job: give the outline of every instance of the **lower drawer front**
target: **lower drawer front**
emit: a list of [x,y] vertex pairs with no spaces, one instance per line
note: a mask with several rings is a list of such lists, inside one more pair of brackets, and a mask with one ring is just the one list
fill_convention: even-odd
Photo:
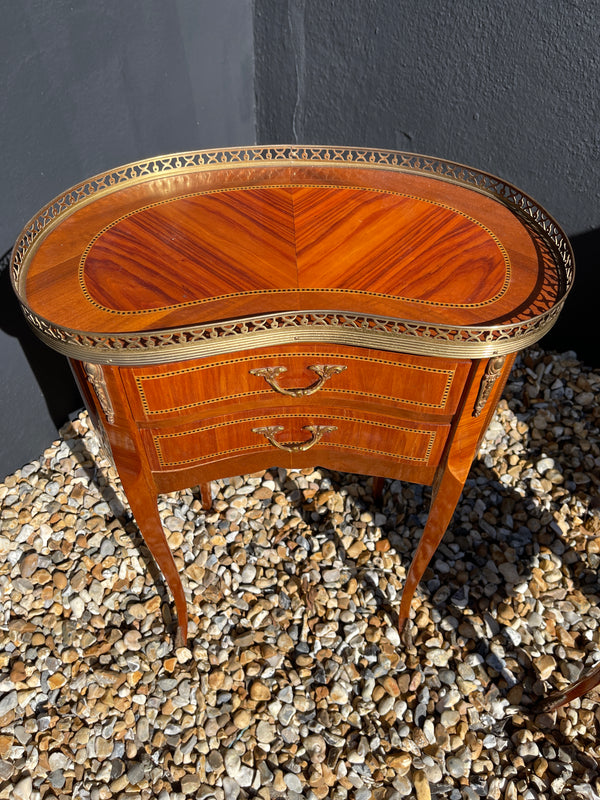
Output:
[[265,455],[265,467],[275,465],[292,466],[295,454],[310,452],[310,459],[316,466],[321,455],[333,451],[397,463],[403,461],[419,466],[435,466],[439,461],[450,425],[422,425],[378,415],[355,415],[343,410],[314,415],[299,410],[295,412],[232,415],[181,429],[148,429],[143,432],[153,468],[160,471],[207,464],[232,457]]

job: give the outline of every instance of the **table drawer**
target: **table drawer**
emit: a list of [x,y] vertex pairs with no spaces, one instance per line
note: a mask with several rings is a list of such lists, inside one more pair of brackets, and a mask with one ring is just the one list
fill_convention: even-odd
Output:
[[134,416],[142,421],[190,414],[211,416],[231,405],[231,410],[272,406],[274,400],[284,408],[302,402],[320,406],[327,404],[360,404],[420,414],[451,415],[456,409],[471,362],[408,355],[339,346],[294,346],[243,351],[232,355],[148,368],[123,369],[124,379],[129,385]]
[[407,462],[417,466],[431,466],[438,463],[449,431],[450,425],[427,425],[399,420],[376,414],[353,415],[348,409],[332,409],[322,413],[311,414],[297,407],[288,411],[273,408],[267,412],[244,413],[205,420],[195,425],[166,430],[160,429],[145,429],[143,433],[153,470],[168,470],[209,463],[233,457],[248,456],[265,453],[264,466],[293,466],[295,455],[309,451],[312,462],[318,464],[322,455],[334,451],[340,454],[347,453],[349,458],[371,458],[375,461]]

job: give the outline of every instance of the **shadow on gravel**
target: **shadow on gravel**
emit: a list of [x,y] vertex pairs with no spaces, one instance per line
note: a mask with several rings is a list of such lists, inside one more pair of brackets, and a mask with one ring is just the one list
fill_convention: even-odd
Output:
[[[98,455],[93,454],[87,447],[85,442],[73,427],[64,426],[62,430],[63,438],[90,484],[96,488],[102,500],[110,510],[106,521],[111,525],[111,516],[131,541],[131,548],[136,550],[144,568],[150,575],[161,602],[162,616],[169,633],[174,637],[176,630],[176,624],[171,615],[171,598],[163,576],[146,545],[130,510],[121,501],[104,469],[98,465]],[[131,620],[124,619],[121,628],[129,628]],[[130,603],[138,602],[138,597],[131,595]],[[127,611],[125,604],[122,610]]]

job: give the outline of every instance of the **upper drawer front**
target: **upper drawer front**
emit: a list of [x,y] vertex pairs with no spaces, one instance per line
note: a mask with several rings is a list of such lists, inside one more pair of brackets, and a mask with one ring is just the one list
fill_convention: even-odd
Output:
[[274,400],[286,407],[300,400],[320,405],[364,402],[397,410],[440,415],[451,415],[456,409],[470,362],[408,355],[339,346],[320,347],[308,344],[246,351],[216,358],[202,359],[149,368],[140,367],[123,370],[124,380],[129,384],[134,414],[139,419],[154,420],[161,416],[189,414],[214,415],[217,402],[221,414],[230,402],[234,409],[262,407],[273,404]]

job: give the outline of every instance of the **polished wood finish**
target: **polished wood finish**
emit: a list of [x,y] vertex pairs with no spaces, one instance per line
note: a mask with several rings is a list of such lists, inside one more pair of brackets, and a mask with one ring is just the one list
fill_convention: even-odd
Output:
[[96,394],[90,390],[86,372],[82,363],[71,361],[72,368],[89,411],[91,420],[96,422],[97,429],[107,434],[102,440],[116,466],[133,514],[147,546],[165,578],[174,598],[179,624],[177,635],[178,642],[184,643],[187,638],[187,610],[183,586],[159,516],[156,499],[157,494],[150,467],[142,447],[140,432],[127,413],[125,396],[121,393],[119,376],[109,370],[105,371],[106,389],[115,398],[118,424],[107,426],[101,405]]
[[399,627],[402,628],[409,615],[410,605],[417,586],[442,538],[451,519],[467,478],[472,463],[482,438],[494,412],[514,360],[514,356],[510,356],[505,363],[501,374],[494,387],[486,406],[483,418],[473,417],[472,410],[487,366],[486,362],[473,362],[471,379],[468,383],[459,412],[445,451],[434,478],[431,505],[426,525],[407,575],[399,612]]
[[283,391],[305,389],[316,382],[312,366],[324,364],[340,368],[314,394],[301,397],[305,405],[320,408],[324,403],[367,410],[374,407],[401,412],[408,418],[450,419],[457,408],[470,361],[437,359],[434,365],[426,357],[390,354],[385,352],[337,345],[320,346],[306,344],[247,350],[226,356],[198,359],[173,364],[129,369],[123,375],[135,419],[157,422],[166,418],[180,418],[185,415],[206,416],[219,412],[272,407],[275,397],[284,409],[296,403],[298,398],[279,393],[262,377],[252,372],[260,368],[286,368],[276,378]]
[[555,223],[527,197],[495,178],[456,165],[401,153],[282,148],[185,154],[124,167],[73,190],[49,206],[26,229],[15,251],[12,278],[28,319],[44,341],[69,356],[94,423],[108,445],[141,532],[175,599],[179,641],[187,639],[187,611],[183,586],[157,513],[156,494],[198,485],[204,509],[211,507],[211,480],[272,467],[303,468],[315,465],[373,476],[373,498],[380,497],[385,476],[434,486],[430,513],[407,576],[399,611],[400,628],[408,618],[413,594],[450,521],[477,449],[495,408],[517,350],[540,337],[555,319],[573,278],[569,246]]
[[74,211],[42,240],[28,270],[25,290],[31,310],[70,329],[101,332],[155,330],[273,311],[326,308],[452,325],[509,324],[538,311],[541,291],[556,298],[559,281],[550,259],[539,258],[543,246],[507,207],[465,188],[421,176],[330,166],[305,171],[276,165],[245,170],[220,170],[217,189],[207,185],[207,173],[162,177],[103,196]]

